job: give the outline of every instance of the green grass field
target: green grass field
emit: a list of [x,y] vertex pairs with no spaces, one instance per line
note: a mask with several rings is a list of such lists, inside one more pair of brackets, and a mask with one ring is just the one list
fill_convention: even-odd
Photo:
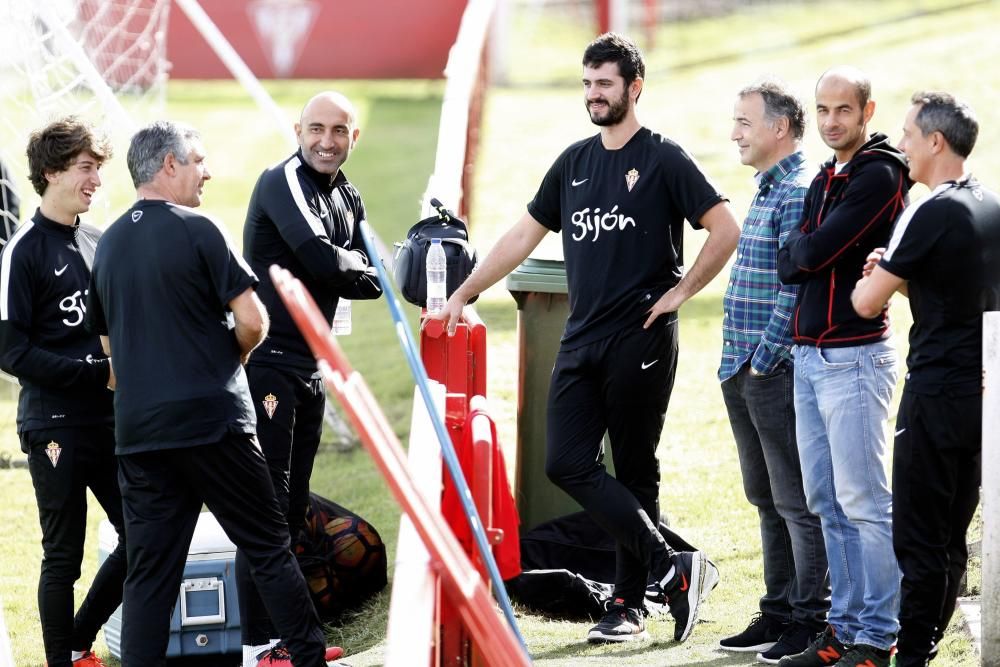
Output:
[[[847,62],[869,71],[878,107],[872,127],[897,139],[911,92],[924,88],[946,89],[966,97],[979,112],[982,129],[970,166],[987,185],[999,187],[1000,94],[991,75],[1000,51],[992,30],[1000,18],[1000,2],[892,1],[757,5],[728,17],[661,26],[647,55],[647,79],[639,110],[641,120],[683,144],[729,197],[739,219],[753,193],[750,169],[740,165],[729,137],[735,91],[766,73],[779,75],[798,89],[809,108],[814,81],[826,67]],[[757,515],[743,497],[737,459],[715,375],[721,343],[719,329],[725,273],[681,310],[681,362],[660,450],[663,474],[662,503],[675,527],[719,564],[723,580],[703,609],[698,627],[683,646],[670,641],[671,620],[650,623],[653,642],[640,646],[589,646],[581,641],[588,625],[551,620],[519,610],[519,620],[535,663],[549,665],[702,665],[749,665],[754,657],[724,655],[715,648],[718,638],[744,627],[762,591]],[[486,105],[472,216],[473,240],[482,254],[521,213],[553,159],[568,143],[594,132],[582,109],[578,59],[591,34],[572,11],[517,4],[513,13],[510,84],[492,89]],[[431,169],[442,88],[437,82],[336,83],[359,103],[364,134],[346,170],[365,196],[372,224],[387,242],[399,239],[417,216],[417,204]],[[206,187],[205,209],[224,220],[237,238],[252,184],[260,169],[287,154],[283,142],[235,85],[174,81],[169,90],[169,114],[202,128],[215,180]],[[41,548],[30,482],[23,469],[0,472],[0,518],[7,537],[0,546],[0,591],[18,665],[41,665],[42,656],[34,597]],[[383,303],[355,304],[354,335],[341,341],[355,366],[362,372],[405,442],[412,386]],[[359,512],[379,528],[394,556],[398,511],[377,471],[362,450],[340,453],[329,446],[318,456],[313,489]],[[503,285],[488,291],[476,306],[489,328],[489,399],[511,467],[515,455],[516,377],[516,310]],[[348,648],[355,666],[380,664],[388,596],[383,596],[352,623],[330,630],[332,638]],[[305,99],[326,82],[267,83],[291,121]],[[979,663],[962,631],[952,628],[938,663],[966,667]],[[904,352],[909,313],[904,302],[893,305],[897,345]],[[819,163],[829,154],[810,124],[804,147],[811,161]],[[704,235],[692,232],[686,240],[688,263],[694,258]],[[16,455],[16,442],[5,432],[0,451]],[[82,581],[92,578],[95,559],[88,557]],[[543,252],[557,251],[559,239],[549,238]],[[96,554],[96,536],[91,535],[87,554]]]

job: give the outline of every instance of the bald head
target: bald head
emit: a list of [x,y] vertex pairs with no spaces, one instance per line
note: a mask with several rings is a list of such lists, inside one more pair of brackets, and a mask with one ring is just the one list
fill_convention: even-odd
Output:
[[870,99],[871,91],[870,81],[864,73],[854,67],[843,66],[830,69],[821,76],[816,85],[816,115],[817,127],[825,144],[834,150],[838,162],[848,162],[868,138],[867,126],[874,112],[875,102]]
[[352,102],[344,95],[335,91],[324,91],[317,94],[310,99],[303,108],[300,117],[300,124],[305,126],[307,117],[319,113],[328,112],[332,110],[338,110],[346,114],[349,118],[353,127],[356,123],[356,111]]
[[833,67],[824,72],[817,82],[816,87],[817,92],[825,84],[847,85],[854,89],[859,107],[864,108],[871,98],[871,82],[868,76],[857,67],[844,65]]
[[301,113],[299,122],[295,126],[295,130],[304,160],[311,167],[321,173],[335,175],[347,160],[359,136],[356,110],[348,98],[340,93],[332,91],[325,91],[316,95],[307,102]]

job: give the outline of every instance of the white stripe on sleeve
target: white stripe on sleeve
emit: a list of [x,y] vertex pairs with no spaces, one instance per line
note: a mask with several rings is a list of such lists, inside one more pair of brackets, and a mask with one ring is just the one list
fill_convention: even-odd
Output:
[[316,236],[326,237],[327,233],[321,221],[310,209],[306,201],[305,195],[298,179],[297,168],[302,164],[297,156],[291,159],[285,164],[284,172],[288,186],[299,212],[308,224]]
[[951,187],[952,183],[942,183],[929,194],[917,202],[910,205],[906,208],[894,226],[889,244],[886,251],[883,256],[884,261],[892,261],[892,255],[900,243],[907,229],[910,222],[920,207],[943,191]]
[[0,319],[5,321],[9,319],[9,292],[11,264],[14,262],[12,258],[18,243],[34,225],[33,221],[29,220],[22,224],[15,233],[8,241],[4,248],[2,258],[2,265],[0,265]]

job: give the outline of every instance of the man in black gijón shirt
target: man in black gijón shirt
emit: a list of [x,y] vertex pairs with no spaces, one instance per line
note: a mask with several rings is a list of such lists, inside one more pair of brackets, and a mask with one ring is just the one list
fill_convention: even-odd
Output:
[[[316,360],[270,280],[268,269],[273,263],[287,269],[303,282],[327,320],[333,319],[339,299],[375,299],[382,293],[378,278],[366,255],[359,225],[367,217],[361,195],[341,171],[360,135],[355,108],[347,98],[336,92],[321,92],[307,102],[295,127],[299,148],[293,155],[262,172],[252,193],[244,229],[244,255],[261,282],[256,289],[272,320],[267,337],[251,356],[246,369],[257,420],[257,433],[293,544],[303,524],[309,498],[309,482],[321,435],[326,396]],[[252,656],[271,643],[276,636],[251,579],[245,558],[238,552],[236,572],[240,595],[245,667],[252,667]]]
[[965,161],[975,145],[979,125],[971,108],[947,93],[915,93],[904,124],[900,149],[906,154],[912,178],[932,189],[930,194],[907,208],[897,223],[887,249],[873,251],[852,295],[853,305],[862,317],[877,317],[894,291],[908,296],[914,321],[909,334],[908,369],[895,430],[892,488],[894,549],[903,575],[896,667],[924,666],[933,655],[953,613],[960,584],[967,567],[966,532],[978,503],[981,477],[983,312],[1000,309],[1000,199],[965,170]]
[[[18,378],[21,385],[17,421],[22,450],[27,453],[41,522],[43,554],[38,590],[38,608],[47,663],[52,667],[85,667],[103,664],[89,651],[98,631],[121,601],[126,565],[121,498],[118,487],[112,405],[115,377],[97,336],[84,328],[85,305],[98,229],[82,224],[78,215],[89,210],[94,193],[101,186],[100,170],[112,150],[90,127],[71,117],[55,121],[32,134],[27,149],[30,181],[42,200],[32,219],[24,223],[8,241],[0,259],[0,367]],[[74,582],[79,579],[87,524],[86,488],[90,487],[121,539],[100,568],[74,620]]]
[[118,384],[115,396],[117,443],[130,568],[123,593],[122,660],[124,667],[164,666],[171,612],[183,574],[187,551],[203,502],[253,567],[255,582],[285,643],[259,658],[260,667],[284,666],[317,667],[325,665],[324,637],[301,572],[289,548],[289,538],[254,431],[254,413],[242,364],[267,333],[267,313],[253,289],[258,279],[230,244],[218,223],[192,210],[200,204],[203,183],[210,177],[198,132],[180,124],[159,122],[140,129],[131,140],[127,162],[139,200],[107,229],[96,251],[86,319],[114,359]]
[[[617,541],[615,596],[606,616],[588,634],[589,642],[630,641],[647,638],[641,610],[648,577],[663,591],[676,621],[674,639],[684,641],[693,627],[702,596],[717,581],[717,573],[701,551],[674,553],[658,533],[659,463],[655,451],[660,438],[677,364],[677,310],[719,272],[736,246],[740,231],[722,195],[718,193],[688,154],[671,140],[640,125],[634,110],[643,86],[644,62],[634,43],[611,32],[590,43],[583,56],[584,104],[600,133],[571,145],[554,161],[524,216],[498,242],[477,270],[456,290],[437,319],[446,319],[452,332],[465,303],[518,266],[549,231],[561,232],[568,285],[570,312],[553,371],[548,398],[546,474],[573,498]],[[710,234],[690,271],[683,272],[682,242],[685,218],[696,229],[706,228]],[[609,476],[603,464],[602,435],[608,432],[617,476]]]

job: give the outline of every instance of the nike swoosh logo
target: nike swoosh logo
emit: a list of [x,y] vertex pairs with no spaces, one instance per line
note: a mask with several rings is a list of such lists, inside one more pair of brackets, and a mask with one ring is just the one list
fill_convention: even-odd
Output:
[[641,369],[643,370],[647,369],[659,361],[659,359],[657,359],[650,362],[643,362],[641,365]]
[[60,269],[55,269],[54,272],[56,276],[60,276],[65,272],[68,267],[68,263]]
[[688,590],[689,586],[687,578],[685,574],[681,572],[681,582],[680,591],[685,592]]
[[574,179],[572,180],[571,185],[574,187],[581,185],[589,180],[589,177],[578,181]]
[[905,432],[907,429],[905,428],[901,428],[903,429],[896,430],[894,433],[895,436],[898,436]]

